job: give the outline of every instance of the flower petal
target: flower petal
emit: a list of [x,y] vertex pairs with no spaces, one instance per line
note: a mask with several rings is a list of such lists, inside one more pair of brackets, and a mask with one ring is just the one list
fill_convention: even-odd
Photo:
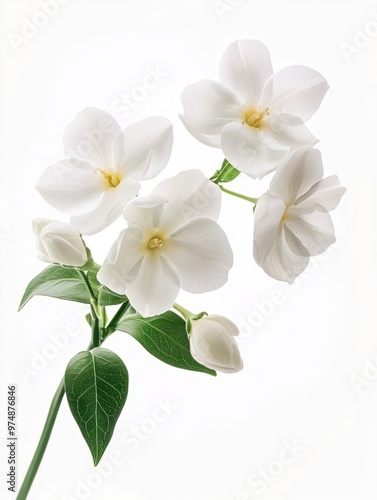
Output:
[[152,191],[151,195],[162,197],[168,200],[165,205],[161,223],[165,231],[169,233],[176,230],[184,224],[198,218],[206,218],[217,220],[220,212],[221,204],[221,191],[219,187],[207,179],[201,171],[194,169],[181,172],[172,178],[163,181]]
[[199,320],[193,321],[190,337],[190,350],[193,357],[200,363],[210,368],[226,373],[234,373],[239,371],[243,368],[243,364],[238,347],[233,337],[225,330],[221,324],[214,320],[214,316],[204,317]]
[[249,126],[246,124],[232,122],[224,127],[221,138],[221,146],[225,156],[233,166],[255,179],[259,179],[277,168],[278,164],[287,156],[289,149],[286,145],[282,145],[280,150],[271,148],[268,144],[268,138],[260,129]]
[[121,232],[118,238],[112,246],[106,258],[97,275],[98,281],[116,293],[123,295],[127,294],[127,284],[136,279],[141,265],[145,257],[145,253],[142,251],[144,235],[142,231],[137,228],[128,228]]
[[214,147],[220,147],[220,135],[223,128],[226,124],[234,120],[241,121],[243,114],[243,103],[234,92],[222,84],[218,82],[210,80],[203,80],[196,83],[188,85],[181,94],[181,98],[184,110],[184,115],[180,117],[187,130],[197,139],[207,145]]
[[311,133],[300,118],[284,113],[272,117],[269,121],[269,129],[274,138],[281,144],[284,144],[288,146],[301,145],[315,145],[318,141]]
[[180,286],[179,278],[175,270],[169,261],[161,254],[157,252],[147,254],[142,262],[137,276],[133,282],[127,285],[127,295],[132,306],[144,317],[148,317],[163,313],[172,307],[178,294]]
[[328,212],[319,205],[318,209],[308,214],[302,215],[300,213],[299,207],[292,207],[289,212],[289,216],[286,221],[286,227],[290,229],[306,248],[311,256],[317,255],[323,252],[332,244],[336,241],[334,234],[334,227],[332,223],[331,218]]
[[291,204],[310,189],[313,185],[322,179],[323,175],[323,169],[321,157],[321,153],[317,150],[309,146],[305,146],[299,148],[289,155],[289,156],[279,167],[270,184],[269,192],[274,195],[281,198],[287,206]]
[[95,172],[92,165],[83,161],[72,160],[63,161],[56,163],[47,168],[42,175],[37,183],[36,188],[42,196],[50,205],[59,210],[70,215],[77,215],[93,209],[98,203],[100,196],[104,189],[102,176]]
[[148,233],[159,228],[161,224],[161,218],[163,211],[163,207],[167,200],[163,197],[155,195],[151,195],[146,197],[137,198],[128,203],[123,212],[123,215],[127,222],[129,227],[137,227],[145,233]]
[[77,267],[83,266],[87,261],[87,255],[85,247],[79,232],[73,227],[65,223],[56,221],[44,226],[40,233],[40,238],[43,243],[44,248],[48,257],[50,257],[52,262],[56,262],[65,265]]
[[226,317],[222,316],[223,315],[210,314],[209,316],[205,316],[201,319],[214,321],[222,326],[229,336],[238,336],[240,332],[236,324]]
[[91,163],[96,168],[106,170],[115,169],[120,163],[124,153],[117,139],[122,133],[119,125],[110,114],[102,110],[96,108],[88,107],[81,111],[66,128],[64,133],[63,140],[65,152],[68,157],[78,158]]
[[171,155],[173,140],[173,128],[171,123],[168,119],[158,116],[143,119],[128,126],[123,132],[123,145],[125,153],[122,162],[122,172],[127,175],[131,175],[135,180],[150,179],[158,175],[167,164]]
[[266,83],[273,71],[269,52],[265,45],[261,42],[256,40],[240,40],[231,44],[225,52],[221,60],[219,70],[220,80],[227,85],[241,96],[245,102],[246,106],[257,107],[264,87]]
[[[274,74],[267,83],[264,93],[267,96],[273,95],[272,101],[269,105],[270,108],[281,113],[287,113],[299,117],[305,122],[317,111],[329,87],[326,81],[322,75],[313,69],[304,66],[294,65],[283,69]],[[268,98],[263,96],[262,102]]]
[[294,205],[300,207],[301,212],[309,212],[313,210],[318,203],[320,205],[328,211],[334,210],[338,205],[342,197],[346,190],[346,188],[340,187],[340,182],[337,176],[333,175],[318,182],[306,193],[297,200]]
[[115,221],[121,214],[126,203],[136,195],[140,188],[140,184],[136,181],[130,178],[127,178],[114,188],[110,188],[105,191],[104,192],[101,199],[96,208],[91,211],[84,214],[72,217],[70,222],[80,230],[82,234],[91,235],[97,233]]
[[310,257],[307,250],[288,228],[284,224],[279,235],[276,239],[273,247],[263,263],[260,264],[264,271],[270,276],[278,280],[285,281],[292,284],[296,277],[301,274],[308,264]]
[[217,223],[209,219],[198,219],[187,224],[171,235],[164,250],[164,254],[172,262],[180,278],[181,288],[189,292],[196,293],[201,293],[214,290],[220,288],[228,280],[228,273],[233,264],[233,254],[226,235]]
[[254,258],[258,265],[262,265],[274,245],[275,239],[278,234],[281,220],[286,208],[284,202],[279,198],[266,192],[258,201],[255,209],[254,218],[254,237],[253,248]]

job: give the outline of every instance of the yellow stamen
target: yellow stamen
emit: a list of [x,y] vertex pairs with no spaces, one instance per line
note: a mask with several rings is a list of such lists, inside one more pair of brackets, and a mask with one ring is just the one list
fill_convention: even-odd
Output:
[[290,204],[288,205],[287,205],[284,213],[280,221],[280,225],[284,224],[284,223],[290,219],[289,209],[290,209],[291,204]]
[[245,110],[244,115],[244,121],[241,123],[245,124],[245,123],[251,127],[257,128],[261,128],[264,124],[263,121],[264,117],[270,115],[269,108],[267,108],[260,112],[250,108]]
[[163,246],[164,242],[158,237],[156,236],[152,238],[148,241],[147,248],[151,249],[160,248]]
[[96,170],[101,173],[101,174],[105,180],[108,188],[114,188],[118,186],[122,179],[121,175],[118,173],[108,172],[101,169]]

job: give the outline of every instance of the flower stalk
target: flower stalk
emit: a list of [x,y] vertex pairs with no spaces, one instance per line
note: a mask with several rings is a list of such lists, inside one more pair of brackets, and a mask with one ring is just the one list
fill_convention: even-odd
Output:
[[30,489],[38,470],[50,438],[51,434],[65,391],[64,382],[64,377],[59,385],[53,398],[50,407],[42,433],[37,447],[30,465],[20,490],[17,496],[17,500],[24,500],[26,499]]
[[247,201],[255,205],[257,204],[258,200],[258,198],[253,198],[236,192],[228,189],[223,186],[224,185],[218,184],[221,190],[222,191],[228,194],[233,196]]

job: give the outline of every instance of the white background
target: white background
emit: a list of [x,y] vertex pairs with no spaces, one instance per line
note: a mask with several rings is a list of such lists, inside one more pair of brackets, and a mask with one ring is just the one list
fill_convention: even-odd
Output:
[[[217,292],[200,296],[181,295],[178,301],[191,310],[226,314],[241,327],[241,348],[245,366],[241,373],[217,378],[175,369],[154,359],[126,334],[116,333],[106,344],[123,358],[130,372],[130,394],[111,443],[95,476],[88,450],[64,400],[53,434],[29,499],[33,500],[112,499],[145,500],[369,500],[377,498],[377,378],[376,279],[377,95],[377,3],[368,1],[305,1],[209,0],[173,1],[70,0],[16,50],[8,35],[20,35],[26,20],[42,23],[40,1],[2,0],[1,180],[0,185],[1,313],[1,498],[16,498],[6,492],[5,414],[6,388],[9,383],[18,383],[18,482],[20,486],[35,447],[53,394],[69,359],[88,344],[89,332],[81,306],[38,296],[17,315],[17,306],[28,281],[44,267],[36,258],[30,223],[37,216],[68,220],[41,199],[34,187],[45,167],[63,158],[62,133],[67,123],[85,106],[97,106],[113,113],[122,126],[146,116],[160,114],[174,121],[175,142],[172,160],[157,181],[194,166],[209,175],[222,163],[221,151],[206,147],[191,137],[179,121],[180,93],[186,85],[203,78],[216,78],[219,59],[229,43],[239,38],[261,39],[269,48],[275,70],[291,64],[305,64],[323,73],[331,85],[322,107],[308,125],[320,141],[326,174],[337,174],[348,191],[333,216],[338,242],[326,255],[313,261],[308,271],[291,287],[267,277],[252,260],[252,215],[249,203],[225,196],[220,223],[227,232],[235,252],[235,263],[227,285]],[[165,73],[156,88],[145,93],[132,110],[121,104],[122,95],[133,94],[151,67]],[[123,225],[120,220],[103,233],[87,240],[97,261],[101,261]],[[241,177],[233,185],[251,196],[259,196],[268,187],[268,179],[260,183]],[[63,348],[48,351],[52,336],[69,331],[74,334]],[[288,465],[280,461],[287,443],[296,443],[299,449]],[[266,468],[270,482],[254,482]],[[175,407],[168,411],[155,409],[168,400]],[[360,29],[369,31],[369,38],[354,39]],[[144,195],[158,181],[142,185]],[[129,438],[140,427],[140,438]],[[279,304],[272,304],[270,296],[279,297]],[[76,491],[84,482],[90,487]],[[42,352],[53,353],[48,361]]]

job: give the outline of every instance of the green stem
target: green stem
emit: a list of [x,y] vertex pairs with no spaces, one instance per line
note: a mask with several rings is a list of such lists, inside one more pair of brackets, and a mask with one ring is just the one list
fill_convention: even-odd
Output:
[[196,315],[192,313],[183,307],[176,303],[174,303],[173,306],[174,309],[181,313],[181,314],[184,318],[186,320],[190,319],[196,316]]
[[20,490],[17,496],[17,500],[22,500],[26,499],[44,454],[56,419],[65,391],[64,384],[64,377],[59,385],[51,403],[50,409],[43,429],[41,437],[34,455],[24,480]]
[[[40,439],[26,475],[16,498],[16,500],[25,500],[27,497],[36,475],[48,444],[56,419],[65,392],[64,377],[60,383],[52,400],[50,407]],[[91,342],[86,350],[90,351],[93,347],[93,344]]]
[[99,347],[101,343],[101,336],[100,334],[101,332],[99,324],[99,319],[95,313],[93,307],[92,309],[92,346],[95,347]]
[[130,305],[128,301],[126,301],[126,302],[122,304],[109,323],[105,330],[105,334],[104,339],[106,338],[115,331],[118,323]]
[[86,287],[91,298],[91,303],[92,315],[93,313],[93,308],[95,313],[93,316],[93,319],[96,315],[97,319],[100,315],[100,313],[98,309],[98,303],[96,295],[85,272],[80,269],[76,268],[77,273],[78,273]]
[[96,301],[97,301],[96,296],[91,285],[89,280],[86,275],[85,272],[77,268],[76,269],[76,270],[80,276],[86,287],[93,301],[94,298],[95,300]]
[[226,193],[239,198],[245,200],[254,204],[255,206],[259,198],[254,198],[246,196],[236,192],[230,190],[226,188],[220,184],[218,184],[218,185],[222,191]]

